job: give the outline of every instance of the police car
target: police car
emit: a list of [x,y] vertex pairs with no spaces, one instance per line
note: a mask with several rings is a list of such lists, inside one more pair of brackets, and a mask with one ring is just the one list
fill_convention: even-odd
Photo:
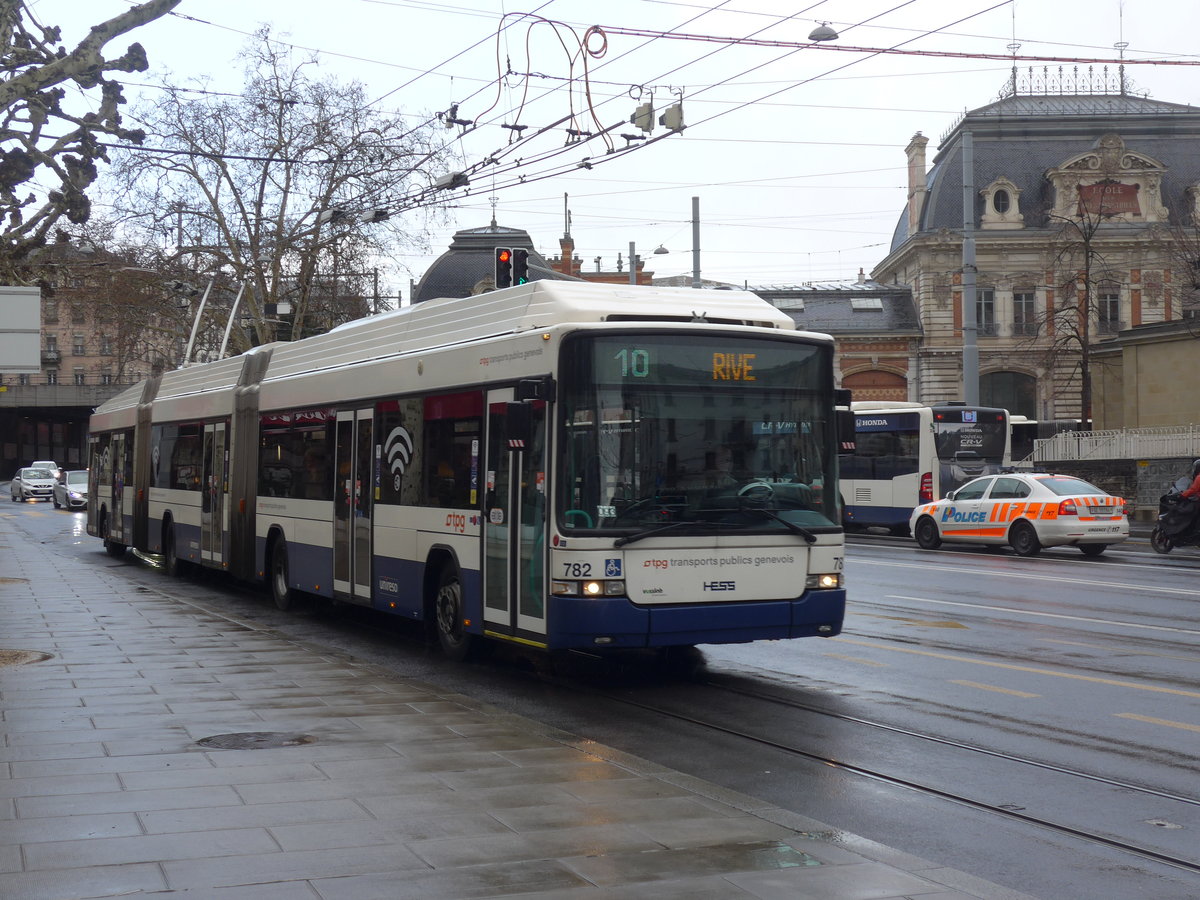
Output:
[[1129,527],[1125,502],[1076,477],[1043,473],[1004,473],[976,478],[937,502],[917,506],[910,519],[911,532],[922,549],[937,549],[944,541],[982,544],[991,546],[1010,545],[1019,556],[1034,556],[1044,547],[1076,545],[1086,557],[1099,556],[1108,546],[1128,539]]

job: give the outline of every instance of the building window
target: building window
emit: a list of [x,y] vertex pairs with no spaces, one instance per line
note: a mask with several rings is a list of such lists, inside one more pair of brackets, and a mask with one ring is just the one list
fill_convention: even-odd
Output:
[[976,314],[977,334],[982,335],[996,335],[995,315],[994,288],[979,288],[976,295]]
[[1007,409],[1010,414],[1036,418],[1036,379],[1032,376],[1011,370],[981,374],[979,384],[979,394],[981,405]]
[[58,300],[46,300],[44,303],[44,309],[45,321],[48,323],[57,323],[58,319]]
[[1002,215],[1008,212],[1011,206],[1011,201],[1010,196],[1007,190],[1001,189],[995,191],[993,195],[993,205],[996,212]]
[[113,383],[113,377],[111,371],[105,371],[101,373],[101,385],[109,385]]
[[54,369],[48,369],[45,376],[47,385],[58,385],[58,370]]
[[1013,332],[1014,336],[1027,335],[1036,335],[1038,331],[1036,296],[1034,291],[1018,291],[1013,293]]
[[84,385],[86,383],[84,370],[81,368],[76,368],[73,373],[73,380],[75,385],[80,386]]
[[86,347],[84,334],[75,334],[73,340],[73,355],[80,356],[86,355]]
[[72,324],[84,324],[86,321],[86,313],[82,304],[75,303],[72,304],[71,313]]
[[18,384],[21,386],[30,386],[30,374],[18,374]]
[[101,336],[100,341],[100,355],[112,355],[113,351],[111,338],[107,336]]
[[1099,292],[1097,301],[1098,307],[1098,317],[1099,329],[1102,334],[1116,334],[1120,329],[1120,300],[1118,291],[1110,289],[1103,289]]

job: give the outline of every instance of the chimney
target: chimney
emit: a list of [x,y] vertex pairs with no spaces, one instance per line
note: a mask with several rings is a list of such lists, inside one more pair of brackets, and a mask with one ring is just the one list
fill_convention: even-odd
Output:
[[564,274],[574,276],[577,270],[573,264],[574,254],[574,245],[573,238],[568,234],[560,238],[560,243],[561,261],[559,270]]
[[926,193],[926,160],[925,149],[929,139],[917,132],[911,140],[906,150],[908,161],[908,182],[907,233],[911,237],[919,230],[920,218]]
[[865,283],[866,279],[863,268],[860,267],[857,278],[857,283],[861,285]]

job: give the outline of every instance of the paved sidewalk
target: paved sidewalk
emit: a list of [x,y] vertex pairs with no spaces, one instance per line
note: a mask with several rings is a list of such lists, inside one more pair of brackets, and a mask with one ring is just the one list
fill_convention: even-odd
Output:
[[[2,900],[63,900],[123,896],[226,900],[401,900],[409,898],[639,898],[703,900],[738,898],[1017,900],[1026,896],[833,829],[826,825],[417,681],[198,608],[187,599],[212,590],[102,555],[80,560],[27,540],[11,516],[0,516],[0,893]],[[221,737],[236,749],[211,748],[203,739]]]

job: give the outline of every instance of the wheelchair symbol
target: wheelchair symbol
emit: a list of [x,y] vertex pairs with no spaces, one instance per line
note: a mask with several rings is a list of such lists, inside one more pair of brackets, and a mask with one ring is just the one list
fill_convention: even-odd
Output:
[[605,559],[605,577],[614,578],[618,578],[622,577],[622,559]]

